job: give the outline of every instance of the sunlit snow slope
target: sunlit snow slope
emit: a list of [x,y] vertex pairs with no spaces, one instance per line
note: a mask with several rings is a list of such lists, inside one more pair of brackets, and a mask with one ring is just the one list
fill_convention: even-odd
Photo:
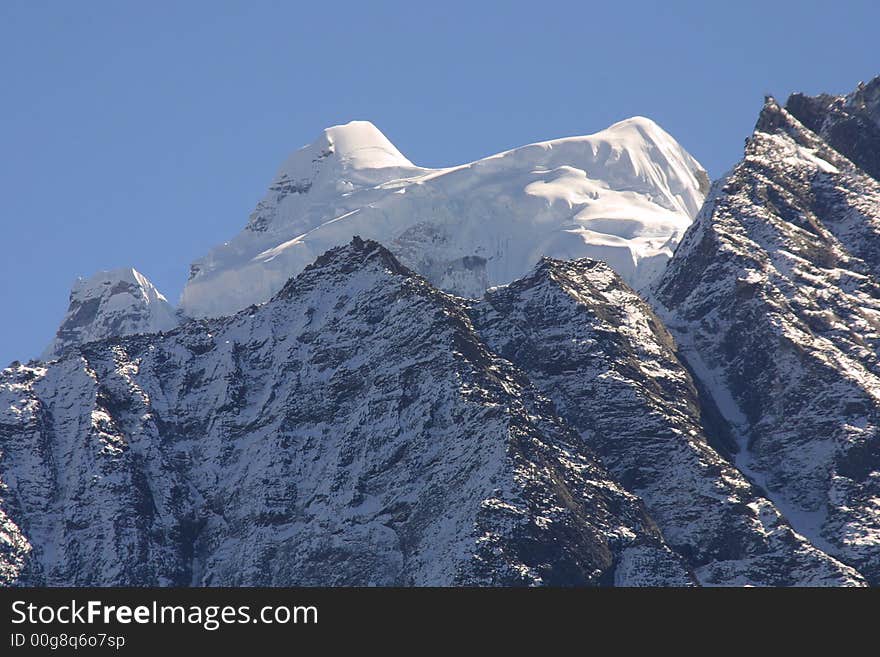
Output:
[[194,263],[180,306],[190,316],[220,316],[265,300],[326,249],[346,242],[355,234],[379,240],[388,245],[400,259],[440,287],[463,296],[479,296],[488,286],[507,283],[529,271],[542,255],[563,258],[592,257],[606,261],[631,284],[640,289],[660,272],[703,201],[709,179],[699,163],[653,121],[636,116],[595,134],[532,144],[457,167],[433,170],[413,165],[371,122],[357,121],[325,130],[317,141],[295,152],[281,168],[264,198],[257,206],[244,231]]

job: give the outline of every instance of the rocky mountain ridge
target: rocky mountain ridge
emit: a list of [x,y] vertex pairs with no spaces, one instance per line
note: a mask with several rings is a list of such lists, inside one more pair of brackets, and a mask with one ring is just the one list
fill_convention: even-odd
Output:
[[475,333],[462,302],[435,289],[376,243],[358,240],[329,252],[286,285],[270,303],[220,320],[189,322],[175,331],[89,343],[42,367],[16,366],[3,371],[0,398],[4,513],[18,526],[12,582],[43,585],[281,585],[622,584],[687,585],[695,582],[686,563],[668,547],[638,498],[618,486],[521,372],[486,349]]
[[774,101],[767,99],[743,159],[723,181],[719,181],[656,288],[655,298],[662,317],[682,348],[685,359],[714,396],[741,448],[735,460],[740,469],[761,485],[799,531],[819,547],[858,568],[873,583],[878,583],[880,550],[880,383],[877,360],[880,295],[878,260],[880,232],[880,185]]
[[[71,308],[44,360],[13,364],[0,372],[0,582],[10,585],[444,585],[864,586],[880,584],[880,188],[876,177],[879,78],[844,96],[792,96],[784,107],[767,98],[741,161],[707,194],[692,161],[650,121],[632,119],[594,136],[530,145],[463,167],[434,172],[414,166],[371,123],[341,125],[290,158],[240,239],[196,265],[193,280],[207,285],[185,303],[219,317],[194,319],[175,312],[147,279],[132,269],[102,273],[74,288]],[[577,247],[517,234],[530,253],[488,257],[470,220],[475,207],[491,214],[501,201],[546,223],[578,215]],[[254,281],[246,269],[262,281],[246,296],[223,298],[221,280]],[[680,219],[639,220],[636,233],[607,238],[639,213]],[[667,267],[640,248],[671,250],[687,228]],[[380,230],[388,246],[350,235],[361,227]],[[621,244],[645,277],[618,260]],[[427,222],[416,221],[426,203],[439,211]],[[663,245],[643,231],[664,225]],[[518,224],[513,214],[495,228]]]

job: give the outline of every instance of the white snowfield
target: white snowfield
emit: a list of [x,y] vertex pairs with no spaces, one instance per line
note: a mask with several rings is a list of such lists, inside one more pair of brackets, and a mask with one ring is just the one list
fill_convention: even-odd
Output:
[[708,174],[674,139],[649,119],[635,116],[596,134],[535,143],[452,168],[430,169],[413,165],[371,122],[357,121],[326,129],[317,141],[296,151],[280,169],[265,198],[256,207],[244,231],[195,262],[181,301],[182,312],[193,317],[226,315],[267,299],[323,252],[358,235],[385,243],[401,260],[441,288],[462,296],[479,297],[487,287],[509,282],[529,271],[543,255],[559,258],[591,257],[607,262],[635,288],[645,288],[661,270],[700,207],[708,187]]

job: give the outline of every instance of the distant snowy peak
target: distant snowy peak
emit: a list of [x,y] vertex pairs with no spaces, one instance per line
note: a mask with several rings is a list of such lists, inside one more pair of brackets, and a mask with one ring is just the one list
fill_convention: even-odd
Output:
[[71,291],[68,311],[57,332],[55,338],[43,355],[45,359],[56,357],[66,348],[72,345],[120,336],[169,330],[178,324],[173,307],[148,279],[133,268],[122,268],[117,270],[99,272],[89,278],[80,278],[74,285]]
[[440,288],[462,296],[480,296],[487,286],[505,284],[527,273],[542,255],[563,258],[590,257],[605,261],[632,285],[640,288],[661,272],[679,239],[699,209],[710,183],[701,165],[655,122],[635,116],[592,135],[537,142],[456,167],[429,169],[415,166],[371,123],[359,121],[326,129],[315,142],[295,152],[282,167],[241,233],[194,263],[180,304],[188,316],[221,316],[270,298],[289,279],[326,250],[347,242],[356,234],[387,244],[398,258]]
[[[325,129],[319,142],[322,152],[332,152],[340,162],[353,170],[390,168],[395,167],[410,167],[414,166],[387,138],[377,127],[368,121],[353,121],[346,124],[335,126]],[[288,165],[293,164],[296,158],[292,158]],[[314,144],[306,148],[308,150],[314,148]]]
[[269,192],[252,214],[246,229],[258,232],[273,230],[308,216],[307,206],[316,198],[343,196],[363,187],[371,187],[402,176],[418,174],[425,170],[414,166],[387,138],[378,128],[368,121],[353,121],[346,124],[326,128],[315,141],[295,151],[281,167],[269,188]]

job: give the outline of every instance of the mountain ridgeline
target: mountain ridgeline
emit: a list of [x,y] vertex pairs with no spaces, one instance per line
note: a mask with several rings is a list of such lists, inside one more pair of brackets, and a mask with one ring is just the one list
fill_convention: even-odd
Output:
[[330,128],[285,163],[241,235],[197,261],[178,311],[134,269],[102,273],[75,286],[68,314],[42,360],[12,364],[0,373],[0,583],[13,586],[391,586],[880,586],[880,77],[845,96],[792,96],[784,107],[768,97],[740,162],[710,187],[701,166],[652,121],[631,118],[593,136],[541,142],[448,170],[414,166],[369,122]]

